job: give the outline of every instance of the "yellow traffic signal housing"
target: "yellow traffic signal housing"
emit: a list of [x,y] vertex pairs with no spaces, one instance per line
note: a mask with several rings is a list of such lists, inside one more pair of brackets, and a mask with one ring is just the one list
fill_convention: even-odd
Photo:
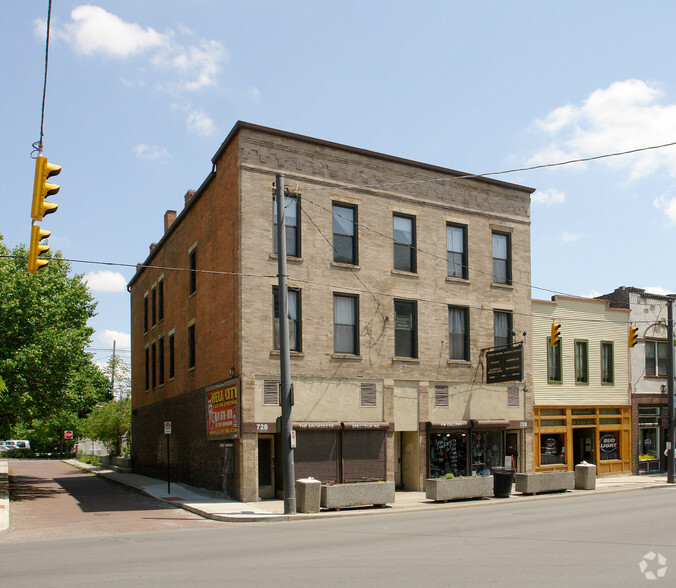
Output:
[[555,347],[558,343],[560,339],[560,331],[561,323],[552,323],[551,327],[550,344],[551,347]]
[[35,274],[39,270],[44,268],[48,264],[48,260],[39,256],[49,251],[50,247],[48,245],[39,243],[44,239],[48,238],[52,232],[42,229],[34,223],[31,228],[31,236],[28,260],[28,272]]
[[46,197],[58,193],[60,186],[46,181],[49,178],[59,174],[61,170],[61,166],[48,162],[46,157],[39,156],[36,160],[35,176],[33,194],[31,214],[32,219],[36,221],[41,221],[45,215],[55,212],[59,208],[57,204],[45,200]]
[[630,327],[628,343],[628,347],[631,348],[635,347],[637,343],[637,339],[638,327]]

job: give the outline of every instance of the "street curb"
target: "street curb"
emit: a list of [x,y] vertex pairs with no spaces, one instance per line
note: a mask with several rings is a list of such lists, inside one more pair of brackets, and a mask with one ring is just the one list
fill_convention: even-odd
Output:
[[9,462],[5,459],[1,459],[0,462],[0,532],[6,531],[9,527],[10,514],[9,487],[9,476],[8,472],[9,466]]
[[563,492],[555,492],[532,495],[513,494],[508,498],[489,497],[475,500],[461,500],[445,502],[422,501],[404,505],[391,504],[380,507],[369,506],[348,508],[337,511],[327,510],[314,513],[280,514],[272,513],[261,513],[221,514],[217,512],[210,512],[191,503],[166,500],[149,492],[143,487],[125,481],[112,474],[117,473],[116,469],[111,467],[104,468],[81,463],[74,460],[64,461],[77,469],[97,475],[151,497],[164,503],[214,521],[231,523],[282,522],[309,520],[331,519],[339,517],[374,516],[381,514],[393,514],[445,510],[463,508],[472,508],[500,504],[513,504],[535,501],[626,492],[676,486],[653,485],[649,486],[597,487],[593,490],[574,489]]

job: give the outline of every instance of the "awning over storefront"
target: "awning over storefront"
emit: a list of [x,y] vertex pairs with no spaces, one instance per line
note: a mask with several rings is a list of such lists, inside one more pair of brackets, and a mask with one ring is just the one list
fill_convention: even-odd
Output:
[[510,425],[509,420],[503,419],[471,419],[470,422],[473,428],[506,428]]

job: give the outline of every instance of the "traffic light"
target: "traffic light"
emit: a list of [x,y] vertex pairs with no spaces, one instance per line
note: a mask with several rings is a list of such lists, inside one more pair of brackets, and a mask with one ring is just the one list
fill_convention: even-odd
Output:
[[561,323],[552,323],[551,327],[550,344],[551,347],[555,347],[559,343],[560,337],[560,331]]
[[628,343],[628,347],[631,348],[635,347],[637,343],[637,337],[638,327],[630,327]]
[[45,244],[41,244],[40,241],[50,236],[52,232],[42,229],[34,223],[31,228],[31,236],[28,260],[28,272],[35,274],[39,269],[43,269],[49,261],[39,256],[49,251],[49,246]]
[[59,174],[61,170],[61,166],[48,162],[46,157],[39,156],[36,160],[35,174],[31,215],[32,219],[36,221],[41,221],[45,215],[55,212],[59,208],[57,204],[45,200],[46,197],[58,193],[60,186],[46,181],[49,178]]

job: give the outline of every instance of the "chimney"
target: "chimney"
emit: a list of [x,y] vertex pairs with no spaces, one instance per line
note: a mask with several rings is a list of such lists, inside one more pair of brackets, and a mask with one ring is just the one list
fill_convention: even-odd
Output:
[[149,245],[149,250],[152,254],[152,251],[156,248],[157,244],[156,242],[154,242]]
[[178,213],[174,210],[166,210],[164,217],[164,233],[166,234],[168,230],[175,221]]
[[184,204],[186,207],[195,194],[195,190],[188,190],[185,195],[184,200],[185,198],[185,202]]

